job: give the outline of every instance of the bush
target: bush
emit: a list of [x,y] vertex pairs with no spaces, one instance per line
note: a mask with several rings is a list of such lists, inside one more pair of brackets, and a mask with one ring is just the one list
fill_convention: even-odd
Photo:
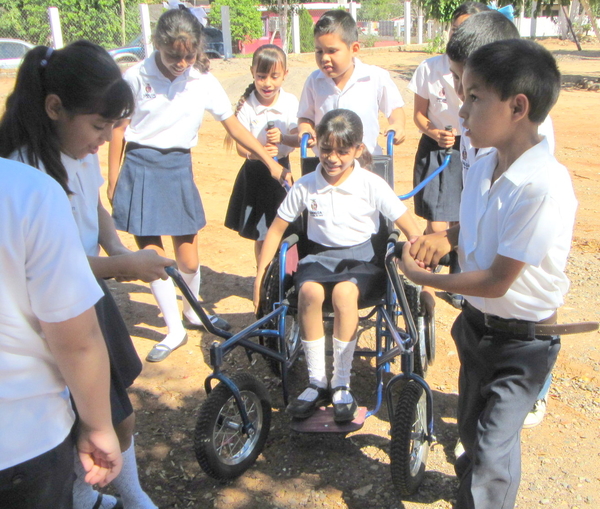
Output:
[[302,53],[309,53],[314,51],[314,22],[308,10],[302,7],[298,12],[299,16],[300,44]]
[[365,48],[371,48],[375,46],[376,41],[378,41],[379,37],[373,34],[369,34],[360,39],[362,43]]
[[244,43],[253,39],[257,39],[263,35],[263,23],[261,19],[261,14],[257,9],[258,2],[254,0],[215,0],[211,5],[210,11],[208,15],[211,25],[221,27],[221,6],[229,6],[230,10],[230,22],[232,39],[235,43],[240,42]]

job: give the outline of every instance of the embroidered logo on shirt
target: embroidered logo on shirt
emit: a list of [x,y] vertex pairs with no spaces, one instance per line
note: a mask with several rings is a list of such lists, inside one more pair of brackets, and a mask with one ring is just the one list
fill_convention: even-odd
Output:
[[310,208],[309,213],[311,217],[322,217],[323,215],[322,211],[318,210],[318,205],[316,200],[315,199],[311,199],[310,204]]
[[437,102],[440,103],[447,103],[447,99],[445,89],[446,88],[442,87],[437,98]]
[[156,95],[153,90],[151,85],[148,83],[146,83],[144,88],[145,92],[143,95],[143,98],[146,99],[152,99],[156,97]]

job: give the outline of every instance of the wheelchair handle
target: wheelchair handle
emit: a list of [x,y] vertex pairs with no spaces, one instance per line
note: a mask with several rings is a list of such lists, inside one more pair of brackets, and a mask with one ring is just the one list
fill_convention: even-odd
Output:
[[393,156],[393,144],[395,133],[394,129],[387,132],[387,143],[386,147],[387,155]]
[[[451,251],[451,252],[445,255],[439,260],[438,265],[450,266],[453,260],[457,255],[455,251]],[[402,252],[406,241],[400,241],[395,244],[394,254],[398,259],[402,259]]]
[[[453,151],[453,147],[447,147],[445,150],[445,154],[446,156],[451,155]],[[452,132],[453,128],[452,125],[447,125],[446,127],[445,125],[445,130],[449,132]]]
[[301,140],[300,149],[300,157],[303,158],[307,158],[308,142],[311,138],[311,135],[308,133],[304,133],[302,136]]

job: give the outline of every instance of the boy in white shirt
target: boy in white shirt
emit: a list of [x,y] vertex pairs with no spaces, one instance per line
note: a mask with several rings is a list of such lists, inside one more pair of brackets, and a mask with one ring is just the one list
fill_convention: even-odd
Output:
[[377,141],[380,132],[379,123],[379,111],[383,112],[389,123],[387,131],[395,131],[394,144],[399,145],[405,140],[405,125],[404,102],[397,87],[392,80],[388,72],[377,66],[364,64],[356,57],[360,48],[356,23],[348,12],[341,10],[334,10],[324,13],[314,27],[315,47],[315,57],[319,69],[311,74],[305,84],[300,100],[298,113],[299,131],[299,141],[306,132],[312,136],[307,145],[317,152],[315,145],[315,126],[319,124],[324,115],[331,110],[342,108],[356,112],[361,118],[364,128],[364,144],[370,153],[376,155],[382,154],[382,150]]
[[[556,325],[556,313],[570,284],[565,273],[577,205],[568,171],[550,153],[546,140],[538,134],[538,128],[556,101],[560,90],[560,74],[552,54],[532,41],[510,39],[482,46],[468,58],[462,79],[465,101],[460,111],[466,134],[475,148],[494,147],[489,155],[475,163],[467,173],[458,225],[448,230],[419,238],[404,248],[401,265],[406,276],[417,283],[465,295],[466,302],[452,329],[461,364],[459,380],[458,429],[465,451],[454,466],[460,481],[456,507],[460,509],[509,509],[514,507],[520,479],[520,433],[523,423],[556,359],[560,348],[560,334],[576,332],[568,325]],[[456,248],[463,273],[457,274],[435,274],[422,267],[436,265],[440,257]]]

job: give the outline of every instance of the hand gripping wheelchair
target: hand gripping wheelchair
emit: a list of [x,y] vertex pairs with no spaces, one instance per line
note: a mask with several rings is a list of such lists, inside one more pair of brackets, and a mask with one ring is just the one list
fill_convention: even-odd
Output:
[[[208,396],[199,411],[194,437],[195,454],[202,469],[213,478],[225,480],[240,476],[251,466],[263,450],[269,432],[271,417],[271,405],[268,391],[262,382],[249,373],[228,375],[222,370],[226,355],[241,345],[252,362],[254,353],[263,356],[275,373],[281,377],[284,405],[288,404],[289,370],[299,357],[301,344],[297,312],[292,287],[293,249],[301,250],[302,236],[295,234],[285,239],[263,278],[258,320],[235,335],[214,326],[175,268],[167,268],[168,272],[198,315],[207,331],[224,339],[211,345],[210,360],[214,372],[205,380],[205,389]],[[397,232],[387,235],[387,225],[381,221],[384,236],[386,283],[381,295],[367,304],[373,306],[366,318],[375,317],[375,346],[369,350],[358,349],[354,355],[374,358],[376,379],[375,401],[373,409],[361,408],[358,416],[352,423],[336,424],[327,409],[318,411],[313,417],[303,421],[292,421],[292,428],[299,432],[330,432],[346,434],[361,429],[366,418],[380,411],[384,396],[392,425],[390,454],[392,478],[401,496],[414,493],[423,479],[430,444],[434,441],[432,392],[424,379],[427,365],[432,363],[435,350],[434,318],[421,313],[420,288],[409,282],[398,273],[396,259],[401,250]],[[393,184],[391,156],[381,156],[375,159],[374,170]],[[384,373],[390,372],[392,361],[399,356],[400,372],[384,384]],[[392,133],[388,140],[388,154],[391,154]],[[212,380],[220,382],[213,388]]]

